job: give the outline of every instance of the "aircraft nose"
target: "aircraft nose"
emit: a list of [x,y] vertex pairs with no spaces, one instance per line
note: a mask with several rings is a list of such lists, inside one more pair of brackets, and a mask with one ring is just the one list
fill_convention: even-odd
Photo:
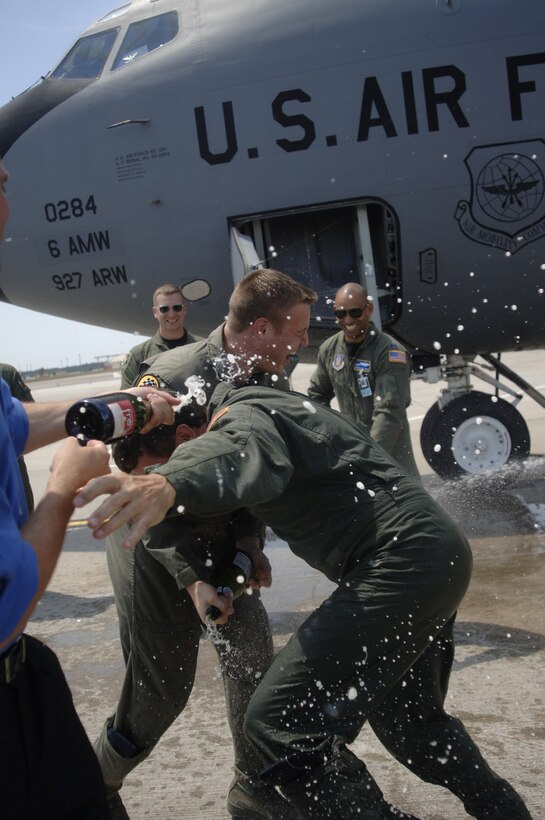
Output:
[[0,157],[5,156],[8,151],[18,138],[47,113],[94,81],[94,79],[45,79],[40,84],[29,89],[0,108]]

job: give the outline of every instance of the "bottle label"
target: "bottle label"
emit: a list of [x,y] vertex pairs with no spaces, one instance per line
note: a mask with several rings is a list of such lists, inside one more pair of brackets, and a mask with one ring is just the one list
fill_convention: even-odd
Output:
[[111,438],[118,438],[129,435],[135,431],[137,424],[137,413],[130,400],[121,400],[108,405],[114,421],[114,431]]
[[245,552],[237,551],[233,560],[233,565],[239,568],[247,579],[251,576],[253,567],[252,562],[250,558]]

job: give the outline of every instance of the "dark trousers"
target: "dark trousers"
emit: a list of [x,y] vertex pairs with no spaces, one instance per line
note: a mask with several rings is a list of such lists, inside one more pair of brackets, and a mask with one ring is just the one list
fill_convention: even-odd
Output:
[[[116,601],[126,671],[116,711],[108,719],[94,745],[109,794],[118,790],[126,776],[149,755],[164,733],[185,708],[194,682],[202,623],[187,592],[179,589],[171,575],[140,543],[131,551],[124,550],[111,537],[107,543],[108,564]],[[243,734],[243,721],[247,705],[259,681],[272,661],[273,647],[269,621],[260,597],[257,593],[239,597],[234,603],[235,614],[226,625],[218,627],[214,644],[218,653],[225,689],[228,721],[232,733],[236,769],[246,773],[254,770],[258,764],[254,749]],[[108,739],[108,729],[112,725],[134,748],[130,756],[119,753]]]
[[320,820],[376,820],[389,816],[381,791],[362,762],[347,749],[367,720],[383,744],[399,761],[425,781],[445,786],[462,800],[469,814],[484,820],[517,820],[530,817],[516,791],[490,769],[461,722],[445,713],[444,705],[454,653],[452,631],[455,613],[467,587],[471,570],[471,554],[465,538],[431,499],[400,481],[396,496],[377,492],[375,497],[377,529],[391,528],[397,537],[354,566],[330,597],[306,620],[274,660],[247,708],[245,730],[262,757],[265,778],[276,784],[307,819]]
[[74,707],[71,693],[57,658],[50,648],[26,634],[26,659],[12,683],[0,683],[0,743],[1,755],[0,772],[1,820],[107,820],[110,815],[106,804],[105,789],[99,765],[91,745]]

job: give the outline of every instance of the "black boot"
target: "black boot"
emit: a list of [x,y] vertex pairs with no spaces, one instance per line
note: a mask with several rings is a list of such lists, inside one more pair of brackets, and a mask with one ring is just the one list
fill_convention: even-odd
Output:
[[227,804],[227,808],[230,815],[237,820],[303,820],[298,811],[271,785],[262,783],[241,773],[238,771],[230,786]]
[[415,746],[413,751],[411,765],[406,763],[411,770],[426,781],[446,787],[461,800],[467,813],[478,820],[531,820],[531,816],[522,799],[511,785],[491,768],[460,720],[449,716],[446,721],[430,724],[424,753],[417,751],[419,747]]
[[507,781],[498,778],[494,781],[493,788],[488,792],[484,789],[484,793],[475,795],[464,801],[464,807],[469,815],[479,820],[532,820],[531,816],[522,799],[515,790]]
[[262,773],[262,777],[281,782],[281,791],[306,820],[390,820],[419,820],[414,816],[403,812],[385,801],[382,792],[362,761],[346,748],[341,748],[327,762],[315,765],[318,757],[315,752],[294,754],[290,758],[273,765]]
[[291,792],[292,783],[288,789],[283,789],[290,802],[306,820],[365,820],[420,820],[416,816],[408,814],[385,801],[382,796],[366,792],[365,786],[351,782],[342,774],[333,779],[330,775],[318,784],[308,784],[304,791],[296,793]]

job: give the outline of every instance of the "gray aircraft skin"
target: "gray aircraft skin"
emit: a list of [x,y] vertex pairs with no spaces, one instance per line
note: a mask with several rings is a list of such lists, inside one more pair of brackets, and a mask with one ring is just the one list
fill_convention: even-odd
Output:
[[[444,476],[492,469],[529,452],[528,430],[515,406],[521,394],[498,379],[504,376],[545,406],[545,398],[501,364],[497,353],[545,346],[545,141],[542,128],[545,99],[545,6],[542,0],[264,0],[135,0],[89,27],[57,67],[39,83],[0,109],[0,154],[13,179],[7,237],[0,250],[0,287],[4,301],[74,320],[144,334],[155,332],[149,296],[164,281],[208,280],[211,294],[191,307],[191,331],[203,335],[222,321],[233,285],[256,263],[280,269],[319,292],[310,327],[314,345],[335,330],[329,299],[343,282],[362,281],[375,301],[374,320],[411,350],[418,377],[448,382],[423,424],[423,448],[430,465]],[[475,376],[509,397],[492,402],[471,388]]]

